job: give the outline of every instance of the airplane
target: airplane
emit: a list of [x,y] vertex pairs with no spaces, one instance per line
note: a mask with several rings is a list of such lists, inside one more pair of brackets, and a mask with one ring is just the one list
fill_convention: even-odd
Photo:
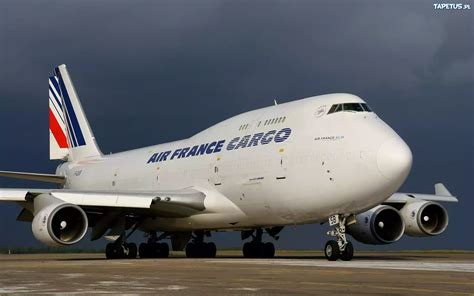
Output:
[[[59,65],[49,79],[50,160],[62,160],[54,174],[1,171],[0,176],[53,183],[50,189],[20,188],[0,188],[0,201],[17,203],[21,208],[17,221],[31,222],[34,238],[49,246],[70,246],[82,240],[90,228],[91,241],[104,237],[111,241],[106,245],[105,254],[108,259],[131,258],[159,258],[169,257],[170,247],[162,241],[170,238],[172,250],[184,250],[187,257],[211,258],[216,256],[216,244],[206,241],[214,231],[239,231],[244,242],[242,251],[245,258],[272,258],[275,254],[274,243],[262,240],[264,234],[276,240],[284,226],[329,222],[331,238],[324,247],[325,256],[329,261],[353,259],[354,247],[345,235],[349,234],[357,241],[368,244],[392,244],[405,235],[421,237],[438,235],[444,232],[448,224],[448,212],[439,202],[458,202],[442,183],[435,184],[435,194],[397,193],[409,174],[412,164],[412,151],[398,134],[388,125],[358,96],[344,93],[326,94],[274,105],[240,114],[218,123],[186,139],[114,154],[105,155],[100,150],[65,65]],[[148,239],[139,245],[129,242],[129,236],[137,230],[145,233]]]

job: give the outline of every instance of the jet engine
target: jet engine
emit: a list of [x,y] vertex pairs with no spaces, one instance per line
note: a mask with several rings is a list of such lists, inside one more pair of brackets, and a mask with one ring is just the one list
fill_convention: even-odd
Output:
[[88,227],[88,221],[86,213],[79,207],[75,205],[63,202],[64,203],[55,203],[42,208],[34,217],[32,224],[32,230],[36,239],[45,244],[51,246],[61,246],[74,244],[80,241],[86,234]]
[[405,234],[418,237],[439,235],[448,227],[448,214],[445,208],[436,202],[424,201],[407,203],[400,211],[406,226],[405,230]]
[[347,227],[347,232],[354,237],[357,241],[368,244],[389,244],[398,241],[404,233],[405,227],[403,219],[398,210],[390,206],[384,205],[380,205],[356,216],[356,223],[352,224]]

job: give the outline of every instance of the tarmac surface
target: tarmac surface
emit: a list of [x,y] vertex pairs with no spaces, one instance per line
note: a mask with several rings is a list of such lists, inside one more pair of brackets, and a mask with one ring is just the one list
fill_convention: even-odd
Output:
[[276,258],[270,259],[248,259],[240,258],[240,251],[220,251],[215,259],[186,259],[181,252],[173,253],[171,258],[164,259],[106,260],[103,254],[50,254],[0,255],[0,294],[20,293],[35,294],[115,294],[206,295],[273,295],[277,294],[340,295],[369,294],[474,295],[474,252],[459,253],[441,252],[387,252],[383,253],[365,252],[358,252],[351,262],[327,262],[321,252],[307,251],[277,251]]

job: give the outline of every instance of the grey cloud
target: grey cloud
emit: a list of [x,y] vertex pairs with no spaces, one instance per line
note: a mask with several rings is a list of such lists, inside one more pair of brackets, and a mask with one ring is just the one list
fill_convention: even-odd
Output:
[[474,83],[474,56],[472,56],[468,59],[463,59],[457,60],[453,62],[448,66],[447,66],[445,70],[442,74],[443,81],[447,84],[453,84]]

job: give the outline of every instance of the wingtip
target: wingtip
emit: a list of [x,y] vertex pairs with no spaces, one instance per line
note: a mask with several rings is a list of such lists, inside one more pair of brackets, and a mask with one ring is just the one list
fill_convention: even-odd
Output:
[[437,195],[445,196],[449,196],[453,197],[453,196],[449,190],[446,187],[443,183],[439,182],[434,185],[435,193]]

